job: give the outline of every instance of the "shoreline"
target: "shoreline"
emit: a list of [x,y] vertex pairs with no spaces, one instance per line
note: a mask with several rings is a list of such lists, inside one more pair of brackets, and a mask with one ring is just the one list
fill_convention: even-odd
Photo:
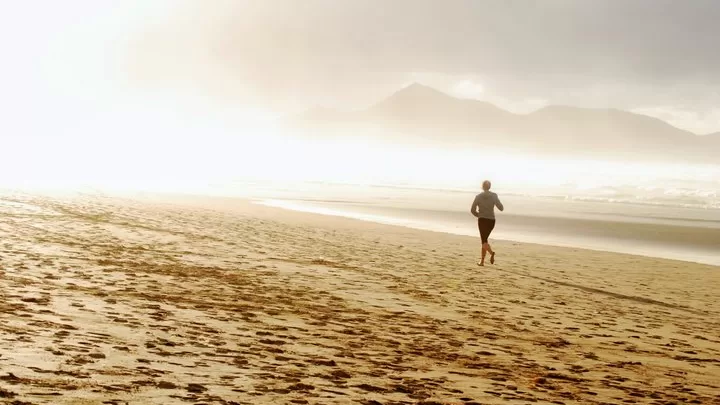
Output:
[[[550,217],[502,214],[503,225],[494,231],[492,239],[510,242],[526,243],[556,247],[584,249],[602,252],[626,254],[716,266],[720,267],[720,254],[716,254],[715,248],[720,249],[720,238],[720,229],[711,227],[650,223],[621,222],[601,219]],[[374,207],[360,203],[309,201],[290,199],[249,199],[255,204],[286,210],[328,216],[332,216],[426,231],[473,237],[477,237],[472,218],[467,219],[453,212],[434,211],[440,214],[453,215],[453,218],[428,220],[434,212],[429,215],[407,215],[410,210],[393,207]],[[552,225],[554,234],[545,233]],[[421,214],[428,213],[424,210],[414,210]],[[663,248],[671,248],[669,253],[664,253]]]

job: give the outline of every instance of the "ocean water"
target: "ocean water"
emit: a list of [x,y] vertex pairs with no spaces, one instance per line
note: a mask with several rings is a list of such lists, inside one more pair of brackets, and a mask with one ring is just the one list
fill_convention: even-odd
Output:
[[[537,194],[497,190],[506,208],[505,212],[497,214],[497,225],[493,235],[494,239],[608,251],[720,265],[720,208],[716,191],[705,189],[700,190],[678,189],[661,191],[657,188],[618,186],[591,190],[549,189]],[[369,185],[314,182],[285,185],[262,182],[244,185],[243,190],[258,203],[279,208],[337,216],[426,230],[472,236],[478,236],[475,219],[469,212],[476,190],[457,188],[444,189],[401,185]]]
[[477,236],[476,222],[469,212],[471,203],[483,180],[489,177],[507,210],[499,215],[493,238],[525,242],[622,252],[720,265],[720,165],[577,160],[506,155],[490,151],[448,150],[409,148],[405,145],[377,145],[369,142],[333,145],[321,142],[302,142],[284,139],[274,143],[269,151],[251,149],[235,150],[217,169],[194,167],[173,176],[173,180],[147,185],[150,190],[214,196],[251,198],[256,202],[286,209],[298,210],[471,236]]

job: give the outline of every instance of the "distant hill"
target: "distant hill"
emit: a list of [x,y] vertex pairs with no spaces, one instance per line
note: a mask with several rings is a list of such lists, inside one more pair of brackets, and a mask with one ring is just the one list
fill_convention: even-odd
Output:
[[673,126],[657,118],[615,109],[593,109],[563,106],[549,106],[528,114],[514,114],[487,102],[456,98],[420,84],[414,84],[402,89],[364,110],[348,112],[322,108],[313,109],[288,121],[289,126],[313,131],[326,136],[361,136],[363,129],[383,130],[386,139],[398,143],[410,143],[429,142],[444,146],[488,148],[544,154],[622,158],[678,159],[683,160],[705,159],[720,155],[720,134],[700,136]]
[[305,127],[319,129],[338,129],[379,128],[400,131],[411,131],[417,135],[432,133],[436,134],[443,133],[437,137],[443,139],[464,133],[474,132],[479,128],[502,127],[516,115],[485,102],[459,99],[425,86],[414,84],[403,89],[365,110],[349,112],[320,107],[312,109],[299,116],[291,117],[290,126]]
[[399,91],[371,107],[361,115],[363,119],[380,120],[386,123],[407,124],[412,127],[422,126],[424,128],[429,125],[458,130],[477,127],[490,128],[497,126],[503,126],[515,117],[516,115],[501,109],[490,103],[474,100],[458,99],[431,88],[417,84],[413,84]]

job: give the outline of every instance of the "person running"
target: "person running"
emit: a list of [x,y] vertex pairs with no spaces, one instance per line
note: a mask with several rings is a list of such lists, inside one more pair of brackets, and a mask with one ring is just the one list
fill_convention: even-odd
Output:
[[490,252],[490,263],[495,264],[495,253],[492,249],[488,240],[491,233],[495,226],[495,215],[494,210],[496,206],[500,211],[504,211],[504,207],[496,193],[490,191],[491,185],[491,181],[485,180],[482,185],[483,192],[476,196],[471,207],[471,213],[478,218],[478,228],[481,236],[482,246],[481,261],[477,263],[480,266],[484,266],[486,254]]

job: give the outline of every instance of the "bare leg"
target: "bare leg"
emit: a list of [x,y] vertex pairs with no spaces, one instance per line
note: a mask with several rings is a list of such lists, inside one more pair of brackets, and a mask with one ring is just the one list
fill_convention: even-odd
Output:
[[482,262],[478,263],[480,266],[484,266],[484,263],[487,252],[487,244],[483,244],[482,246],[481,261]]
[[491,247],[489,243],[485,243],[483,246],[484,249],[492,255],[494,252]]
[[495,263],[495,252],[494,252],[488,242],[487,247],[488,252],[491,254],[490,260],[490,263],[493,264]]

